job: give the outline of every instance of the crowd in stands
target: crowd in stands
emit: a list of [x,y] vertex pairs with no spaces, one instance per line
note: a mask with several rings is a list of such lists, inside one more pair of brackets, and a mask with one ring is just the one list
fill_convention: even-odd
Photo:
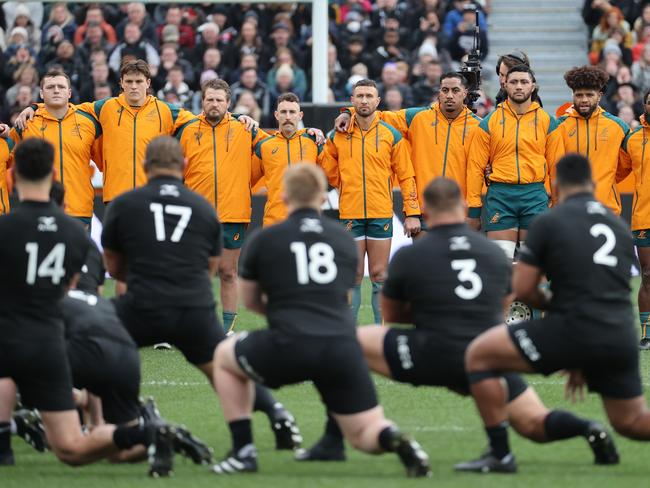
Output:
[[[2,68],[0,74],[0,120],[11,122],[20,111],[39,97],[39,78],[49,69],[59,65],[69,76],[73,87],[73,102],[96,100],[119,94],[118,76],[120,64],[127,58],[143,58],[149,63],[153,76],[151,92],[165,101],[199,113],[201,105],[200,87],[205,81],[219,77],[232,84],[232,110],[249,114],[266,125],[272,124],[272,108],[279,94],[290,90],[304,100],[310,100],[311,38],[311,16],[309,4],[299,3],[271,4],[172,4],[140,3],[116,4],[17,2],[3,2],[0,12],[0,49],[2,53]],[[472,47],[475,15],[469,7],[476,4],[480,11],[482,58],[488,54],[487,17],[490,12],[490,1],[446,0],[329,0],[329,101],[348,101],[352,85],[360,79],[368,77],[378,80],[384,108],[394,109],[430,103],[437,95],[438,79],[442,73],[456,68]],[[649,62],[632,69],[650,84],[650,49],[636,51],[636,56]],[[626,22],[630,36],[622,38],[622,44],[635,37]],[[631,40],[628,51],[633,58],[636,49]],[[602,49],[612,49],[605,38]],[[642,17],[639,30],[646,33]]]
[[601,104],[605,110],[620,117],[633,128],[639,125],[638,118],[644,113],[643,96],[650,88],[650,0],[584,0],[583,17],[589,28],[590,36],[590,48],[589,57],[592,64],[601,66],[610,76]]

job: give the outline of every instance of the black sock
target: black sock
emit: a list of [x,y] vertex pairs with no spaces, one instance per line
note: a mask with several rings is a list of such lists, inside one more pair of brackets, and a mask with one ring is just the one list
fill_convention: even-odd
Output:
[[267,416],[272,417],[275,410],[276,401],[273,397],[269,389],[258,384],[255,384],[255,398],[253,408],[254,411],[259,411],[264,412]]
[[324,444],[330,447],[343,447],[343,434],[340,429],[339,425],[329,412],[327,412],[327,419],[325,422],[325,432],[321,438],[318,442],[320,444]]
[[579,436],[587,436],[590,422],[575,415],[569,412],[561,410],[553,410],[544,418],[544,427],[546,435],[549,440],[559,440],[571,438]]
[[11,429],[10,422],[0,422],[0,454],[7,453],[11,452]]
[[496,426],[490,427],[486,427],[486,432],[489,439],[490,447],[492,454],[501,460],[510,453],[509,443],[508,441],[507,422],[504,422]]
[[394,426],[388,426],[381,431],[379,435],[378,440],[380,446],[384,451],[391,452],[395,450],[394,442],[393,441],[396,435],[400,431]]
[[243,447],[249,444],[252,444],[253,440],[251,424],[250,418],[245,418],[230,422],[229,421],[229,426],[231,433],[233,447],[233,451],[236,453]]
[[121,450],[129,449],[137,445],[147,445],[150,441],[150,436],[148,430],[142,425],[125,425],[117,426],[113,434],[113,443]]

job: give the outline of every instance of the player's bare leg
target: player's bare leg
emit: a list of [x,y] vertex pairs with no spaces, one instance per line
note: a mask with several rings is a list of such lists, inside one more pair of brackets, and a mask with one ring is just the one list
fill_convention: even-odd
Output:
[[223,311],[224,329],[228,332],[234,328],[237,312],[238,303],[237,286],[238,261],[240,253],[240,249],[224,249],[219,264],[219,268],[218,272],[221,285],[220,290],[221,300]]
[[650,350],[650,342],[648,326],[650,325],[650,247],[636,247],[640,264],[641,284],[638,293],[638,303],[640,322],[642,331],[641,340],[639,346],[641,350]]
[[11,418],[15,403],[16,393],[16,388],[14,382],[8,378],[2,378],[0,381],[0,466],[5,465],[14,465],[14,459],[13,452],[11,448]]
[[626,437],[637,440],[650,440],[650,411],[643,396],[639,396],[635,398],[627,399],[602,398],[604,407],[612,427],[620,434]]
[[368,265],[370,278],[372,286],[372,296],[371,300],[375,324],[383,324],[383,320],[379,303],[379,296],[386,276],[392,240],[390,239],[366,239],[366,248],[368,256]]
[[484,424],[490,443],[490,451],[480,459],[456,465],[455,469],[462,471],[472,471],[485,472],[492,471],[510,473],[516,472],[516,464],[509,448],[507,428],[508,413],[507,408],[507,396],[499,371],[532,372],[531,368],[512,342],[505,324],[491,328],[479,336],[469,345],[465,355],[465,363],[470,385],[470,390]]
[[365,269],[365,259],[367,248],[365,238],[355,238],[358,252],[358,260],[355,278],[355,284],[351,294],[351,307],[355,320],[358,324],[358,314],[361,304],[361,285],[363,280]]

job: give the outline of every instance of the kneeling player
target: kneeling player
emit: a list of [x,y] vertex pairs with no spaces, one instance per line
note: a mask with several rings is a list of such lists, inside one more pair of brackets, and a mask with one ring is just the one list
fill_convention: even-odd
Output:
[[405,466],[409,476],[426,476],[430,474],[427,456],[416,443],[400,432],[392,422],[386,419],[377,401],[375,390],[355,336],[354,319],[347,303],[347,293],[353,287],[358,256],[354,241],[338,224],[320,216],[318,210],[324,200],[327,183],[320,169],[312,165],[299,165],[288,168],[283,179],[290,216],[287,221],[262,231],[246,246],[240,270],[242,293],[246,307],[268,317],[269,329],[235,336],[220,344],[215,355],[215,378],[222,406],[232,434],[233,445],[230,454],[213,468],[217,474],[257,470],[257,456],[252,437],[251,423],[253,379],[274,388],[311,379],[328,408],[353,446],[367,453],[396,452]]
[[[485,425],[491,449],[480,459],[457,465],[457,470],[482,472],[502,470],[515,464],[509,448],[507,433],[507,408],[503,400],[504,394],[498,371],[509,371],[548,374],[562,370],[572,370],[568,385],[570,390],[580,388],[586,382],[590,389],[600,394],[608,417],[615,430],[621,434],[634,439],[650,440],[650,412],[643,397],[639,369],[637,341],[630,295],[630,271],[634,257],[632,240],[627,225],[595,198],[589,161],[578,154],[564,156],[557,164],[557,188],[560,204],[536,219],[531,228],[513,279],[513,292],[520,298],[548,312],[545,318],[512,326],[498,325],[481,334],[468,347],[465,360],[471,391]],[[540,290],[539,283],[545,273],[551,283],[552,297]]]
[[[426,222],[429,232],[414,244],[399,251],[391,262],[382,297],[382,308],[389,323],[414,323],[415,329],[392,329],[387,327],[367,326],[358,329],[357,336],[371,370],[394,380],[415,385],[442,386],[465,395],[470,393],[464,366],[464,352],[471,340],[490,327],[501,322],[509,288],[510,264],[496,244],[468,228],[464,221],[465,210],[459,186],[450,179],[439,178],[430,183],[424,192]],[[506,374],[501,382],[507,385],[508,419],[520,434],[536,442],[546,442],[584,435],[593,450],[596,464],[609,464],[618,462],[618,455],[609,435],[598,423],[581,419],[568,412],[547,409],[534,391],[517,374]],[[331,460],[344,459],[343,444],[334,425],[329,421],[325,436],[311,449],[297,456],[297,460]]]

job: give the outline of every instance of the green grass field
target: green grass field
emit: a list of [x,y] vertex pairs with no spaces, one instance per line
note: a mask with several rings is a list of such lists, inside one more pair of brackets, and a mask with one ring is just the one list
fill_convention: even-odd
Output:
[[[180,487],[213,487],[217,486],[281,488],[330,486],[359,488],[409,486],[539,487],[557,486],[580,487],[643,486],[647,479],[647,468],[650,457],[650,445],[629,441],[615,435],[623,462],[615,467],[594,467],[590,450],[582,439],[536,446],[512,433],[511,443],[518,460],[520,471],[516,476],[494,475],[488,476],[454,474],[452,464],[479,455],[485,445],[484,434],[472,401],[440,389],[414,388],[376,377],[376,385],[387,416],[393,419],[406,431],[413,433],[429,454],[434,478],[426,480],[408,480],[404,476],[402,467],[394,455],[370,456],[348,450],[348,461],[344,463],[315,463],[305,464],[294,462],[289,452],[276,452],[266,418],[258,413],[254,419],[254,433],[259,452],[260,473],[230,477],[219,477],[177,455],[174,478],[154,480],[146,477],[146,464],[112,465],[103,462],[89,467],[71,468],[59,463],[51,453],[39,454],[17,437],[13,441],[17,465],[0,469],[0,488],[20,487],[111,488],[151,486]],[[230,438],[216,397],[204,378],[186,363],[178,351],[163,352],[142,349],[142,395],[154,395],[163,415],[172,421],[186,424],[194,433],[212,446],[218,458],[229,449]],[[320,434],[323,422],[323,408],[311,384],[301,384],[277,391],[277,396],[296,416],[307,445],[311,444]],[[601,404],[593,394],[583,403],[573,407],[563,399],[563,383],[561,378],[536,376],[528,378],[548,406],[566,408],[586,416],[604,420]],[[261,328],[264,320],[243,311],[237,321],[237,330]],[[644,353],[641,362],[644,384],[649,380],[650,353]],[[361,323],[371,321],[371,310],[368,304],[361,309]],[[369,303],[369,287],[364,283],[364,304]]]

